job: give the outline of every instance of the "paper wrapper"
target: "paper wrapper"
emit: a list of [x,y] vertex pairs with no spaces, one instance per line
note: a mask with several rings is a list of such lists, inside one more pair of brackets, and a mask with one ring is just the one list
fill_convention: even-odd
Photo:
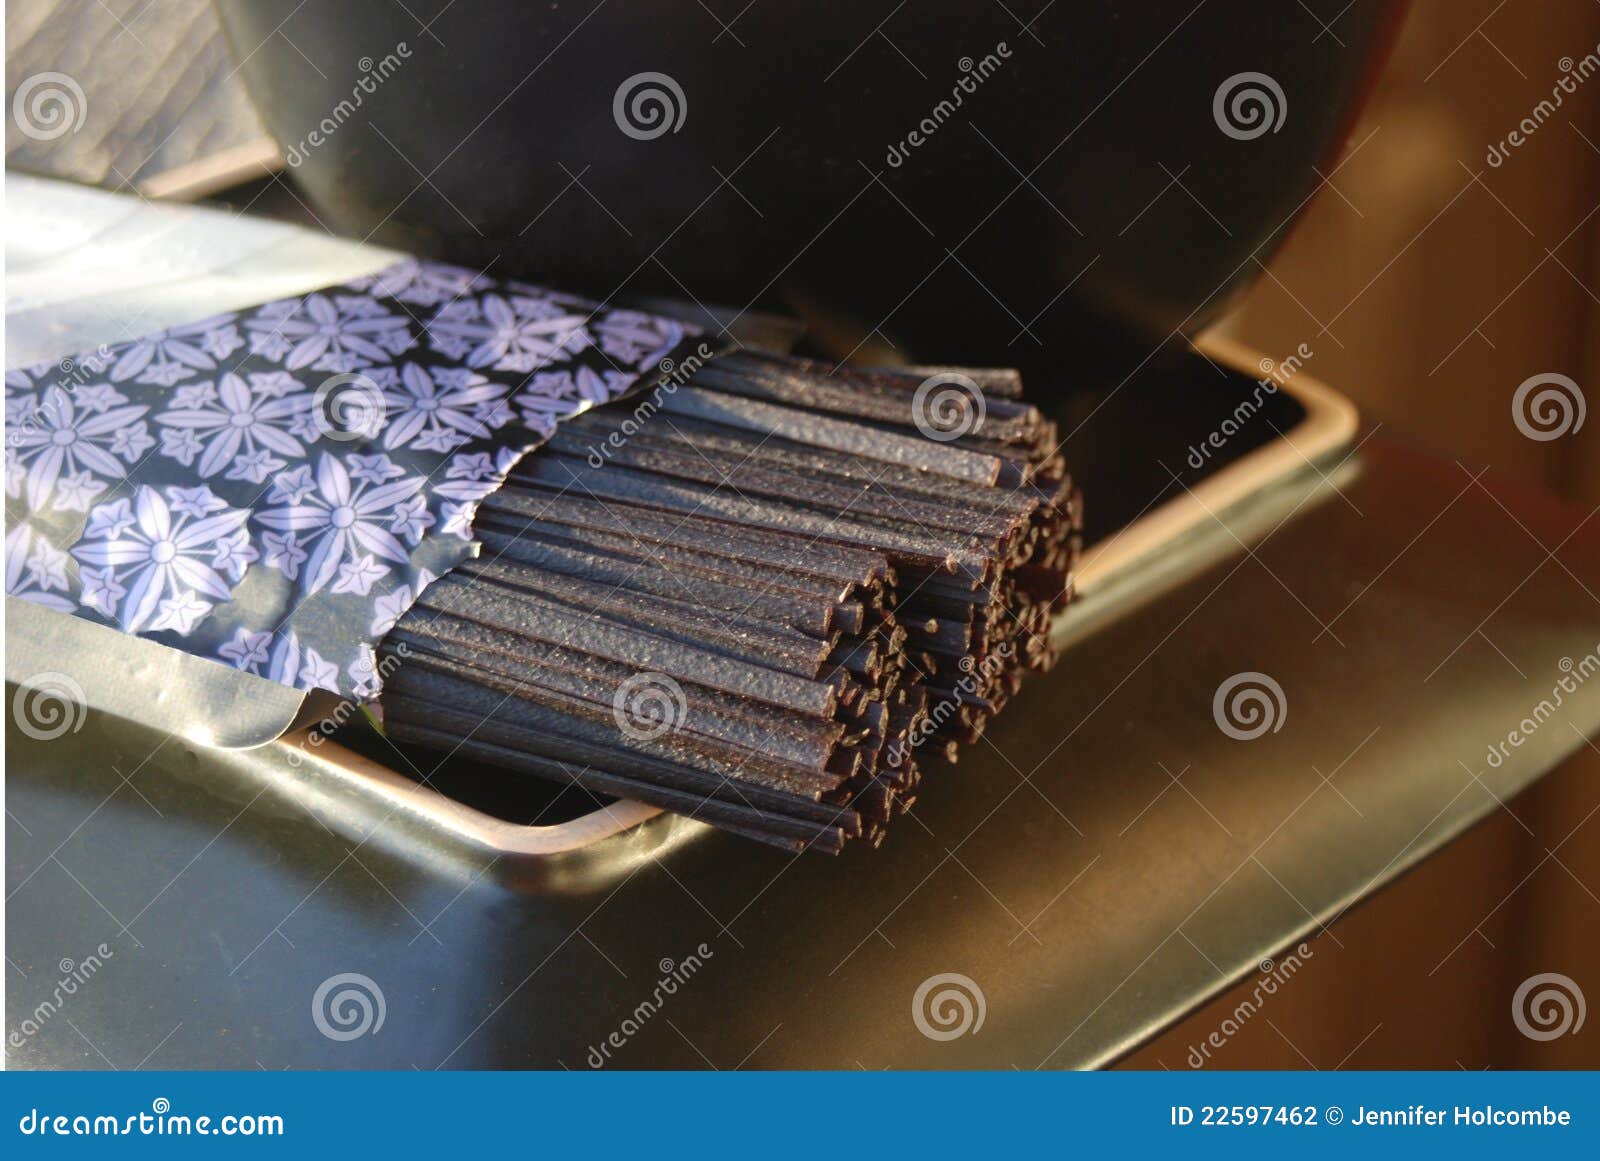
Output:
[[500,486],[513,463],[546,440],[561,420],[670,375],[699,333],[684,323],[430,262],[406,260],[367,278],[150,334],[83,356],[6,372],[6,590],[9,595],[120,629],[297,688],[370,699],[382,686],[374,647],[431,581],[477,553],[470,526],[479,500]]

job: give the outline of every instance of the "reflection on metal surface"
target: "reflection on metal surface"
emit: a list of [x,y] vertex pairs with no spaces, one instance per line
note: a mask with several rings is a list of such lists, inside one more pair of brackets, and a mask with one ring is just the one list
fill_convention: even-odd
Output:
[[6,175],[5,259],[6,367],[12,367],[76,355],[147,332],[338,283],[379,269],[403,257],[397,252],[342,239],[317,231],[206,207],[162,204],[21,174]]
[[[280,747],[228,753],[171,741],[98,715],[52,742],[8,734],[8,953],[27,974],[9,990],[23,1010],[39,1002],[59,956],[108,941],[116,951],[99,986],[75,996],[71,1019],[117,1064],[177,1067],[581,1067],[587,1049],[636,1008],[661,959],[706,941],[717,954],[613,1062],[619,1067],[1074,1067],[1104,1065],[1303,938],[1322,957],[1342,911],[1495,810],[1600,730],[1600,684],[1590,680],[1497,768],[1485,758],[1600,636],[1594,601],[1528,537],[1509,537],[1485,553],[1483,530],[1505,519],[1502,502],[1580,578],[1600,571],[1600,537],[1575,514],[1489,480],[1493,500],[1456,469],[1377,438],[1362,444],[1362,469],[1341,484],[1349,502],[1311,503],[1246,555],[1210,565],[1075,644],[1070,659],[1030,684],[957,768],[930,772],[910,826],[877,851],[798,859],[664,816],[570,853],[508,860],[425,827],[341,789],[336,771],[318,783],[373,839],[358,848],[299,795]],[[351,970],[380,982],[389,1006],[382,1034],[341,1045],[317,1033],[307,1009],[318,982]],[[1240,743],[1220,731],[1211,713],[1218,683],[1243,670],[1271,674],[1292,707],[1283,731]],[[923,981],[950,972],[972,979],[986,1000],[982,1033],[936,1042],[917,1031],[910,1004]],[[16,1067],[86,1067],[100,1059],[58,1020],[12,1057]],[[1492,647],[1474,633],[1492,611]]]
[[[1347,398],[1301,371],[1276,388],[1305,406],[1304,421],[1275,440],[1231,464],[1107,538],[1087,548],[1077,574],[1077,589],[1083,598],[1128,574],[1136,564],[1166,549],[1194,528],[1219,524],[1222,515],[1276,483],[1307,470],[1349,444],[1358,429],[1358,411]],[[1197,343],[1197,349],[1209,359],[1251,378],[1269,361],[1243,345],[1220,336],[1210,336]]]
[[7,683],[20,685],[41,671],[67,668],[82,689],[86,709],[140,723],[212,748],[245,748],[263,746],[287,730],[300,710],[305,696],[299,691],[81,618],[71,617],[7,595],[5,603],[6,635],[5,670]]
[[1127,558],[1116,572],[1101,570],[1093,582],[1092,593],[1063,610],[1052,623],[1052,640],[1063,650],[1212,566],[1237,555],[1288,520],[1328,502],[1348,488],[1361,474],[1361,462],[1355,456],[1330,467],[1302,465],[1299,470],[1225,509],[1208,511],[1194,504],[1205,520],[1186,527],[1158,551]]
[[[502,820],[456,801],[413,779],[322,738],[313,727],[283,737],[265,752],[255,776],[278,784],[333,830],[362,842],[373,842],[402,857],[417,857],[435,865],[459,860],[464,853],[496,855],[508,861],[497,877],[534,890],[586,890],[676,849],[708,829],[704,825],[672,815],[649,827],[640,826],[663,814],[658,808],[630,801],[618,801],[567,822],[551,825],[525,825]],[[631,831],[626,840],[595,847],[595,843]],[[594,847],[592,858],[572,857]]]

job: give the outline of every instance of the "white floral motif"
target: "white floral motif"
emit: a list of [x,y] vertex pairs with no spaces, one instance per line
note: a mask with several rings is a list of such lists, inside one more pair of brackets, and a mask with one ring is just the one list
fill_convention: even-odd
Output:
[[433,306],[486,288],[490,283],[489,279],[468,269],[441,263],[405,259],[369,276],[352,281],[349,285],[377,297],[391,297],[399,301],[422,306]]
[[417,345],[405,316],[392,314],[370,296],[316,294],[266,305],[245,321],[252,353],[281,363],[290,371],[308,367],[314,370],[344,373],[387,362]]
[[188,466],[195,463],[199,478],[208,479],[229,465],[226,477],[261,484],[273,473],[305,455],[305,447],[293,434],[313,405],[311,394],[286,392],[276,375],[252,375],[249,386],[238,374],[224,374],[214,389],[208,382],[185,388],[174,394],[174,407],[155,417],[162,429],[162,454]]
[[220,657],[246,672],[259,673],[261,664],[267,661],[272,638],[271,632],[257,632],[241,626],[230,641],[222,645],[218,651]]
[[132,463],[151,442],[143,417],[149,409],[143,405],[113,406],[101,412],[79,407],[73,397],[56,385],[45,389],[42,400],[8,433],[6,451],[6,491],[13,498],[24,494],[29,507],[37,512],[49,501],[56,510],[85,510],[91,498],[125,475],[124,461]]
[[503,463],[494,463],[488,453],[462,453],[453,457],[446,468],[444,481],[435,483],[432,490],[447,501],[442,506],[441,532],[471,541],[471,524],[479,502],[500,485],[516,457],[514,453],[501,457]]
[[84,537],[72,551],[82,567],[83,604],[115,618],[126,632],[173,630],[185,637],[213,607],[213,602],[226,602],[256,553],[244,529],[249,511],[231,508],[207,489],[168,488],[166,499],[153,487],[140,485],[132,501],[125,497],[99,506],[91,511]]
[[427,569],[420,569],[414,586],[401,585],[391,593],[378,599],[374,605],[375,616],[369,627],[370,634],[377,637],[388,633],[428,586],[436,579],[436,575]]
[[613,310],[603,315],[595,325],[602,349],[616,360],[643,370],[647,369],[682,340],[684,333],[682,326],[670,319],[633,310]]
[[279,640],[272,652],[265,676],[282,684],[304,689],[325,689],[340,693],[338,667],[321,656],[315,648],[303,647],[295,630],[289,629],[280,634]]
[[113,406],[129,402],[128,398],[108,383],[86,384],[78,388],[75,394],[76,403],[80,408],[103,414]]
[[406,547],[392,530],[398,523],[403,529],[408,518],[406,502],[420,492],[426,481],[422,476],[408,477],[380,485],[355,480],[340,459],[324,452],[319,461],[314,482],[307,467],[284,473],[273,487],[269,502],[282,505],[259,512],[256,521],[271,531],[264,538],[266,561],[290,580],[300,580],[303,591],[310,595],[332,585],[335,591],[368,592],[372,582],[391,571],[380,560],[404,566],[410,561]]
[[18,523],[5,536],[5,590],[7,594],[66,613],[74,612],[76,605],[67,593],[69,586],[66,570],[69,563],[68,556],[25,523]]
[[485,439],[511,419],[511,413],[503,398],[508,389],[464,368],[428,367],[409,362],[402,364],[397,374],[376,379],[383,388],[383,401],[388,414],[382,445],[390,450],[412,445],[421,450],[445,453],[473,439]]
[[170,386],[199,372],[215,370],[218,362],[243,345],[230,313],[197,322],[170,328],[147,335],[119,349],[118,357],[108,374],[112,381],[121,382],[136,378],[138,383]]
[[556,359],[578,353],[594,343],[586,325],[590,317],[554,302],[549,296],[490,294],[448,303],[437,312],[426,328],[432,347],[472,368],[488,368],[525,373],[547,365]]
[[387,454],[378,453],[371,455],[353,454],[347,457],[345,463],[352,479],[377,484],[405,474],[405,469],[394,463]]
[[552,371],[534,375],[513,399],[526,425],[547,438],[553,433],[558,421],[583,412],[598,404],[611,401],[636,381],[633,376],[614,370],[598,371],[583,365],[574,371]]

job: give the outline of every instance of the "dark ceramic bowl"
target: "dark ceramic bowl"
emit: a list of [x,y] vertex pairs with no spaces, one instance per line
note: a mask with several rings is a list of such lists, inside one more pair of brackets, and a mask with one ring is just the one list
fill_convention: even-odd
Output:
[[796,308],[829,329],[841,347],[868,337],[924,359],[1059,365],[1063,361],[1132,365],[1163,339],[1199,330],[1249,281],[1326,173],[1396,26],[1402,5],[1386,0],[1056,0],[812,0],[804,4],[634,0],[492,3],[470,0],[217,0],[243,78],[320,217],[347,233],[604,296],[643,291],[744,306]]

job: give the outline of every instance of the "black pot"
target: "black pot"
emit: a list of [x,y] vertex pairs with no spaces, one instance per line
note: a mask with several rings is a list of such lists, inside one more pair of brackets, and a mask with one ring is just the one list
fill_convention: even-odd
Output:
[[733,305],[798,309],[831,328],[841,348],[869,337],[925,359],[1026,364],[1099,358],[1103,369],[1133,365],[1164,339],[1200,329],[1249,281],[1326,173],[1404,8],[1392,0],[1094,0],[1006,3],[959,0],[815,0],[797,5],[696,0],[484,3],[479,0],[217,0],[243,78],[320,216],[353,235],[604,296],[646,291]]

